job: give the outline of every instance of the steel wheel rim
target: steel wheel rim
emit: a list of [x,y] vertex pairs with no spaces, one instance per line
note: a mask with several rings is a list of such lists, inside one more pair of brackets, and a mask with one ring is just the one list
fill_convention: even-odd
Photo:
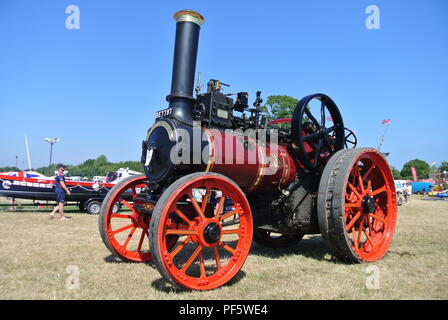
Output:
[[[176,284],[184,288],[198,290],[207,290],[216,288],[230,281],[242,267],[250,250],[252,238],[252,220],[250,208],[242,191],[225,178],[214,176],[201,176],[182,185],[169,199],[166,206],[163,210],[158,230],[158,241],[161,258],[165,270]],[[190,194],[195,189],[207,189],[202,199],[207,199],[199,202],[190,196],[190,205],[179,210],[180,200]],[[211,225],[218,225],[220,233],[219,240],[215,241],[206,240],[206,228]],[[221,191],[223,195],[214,207],[209,205],[203,206],[210,198],[211,189]],[[187,252],[184,265],[175,261],[179,255],[185,254],[185,247],[190,244],[195,248],[192,254]],[[239,223],[238,228],[229,229],[223,224],[237,214]],[[170,247],[170,235],[176,235],[180,237],[177,245]],[[228,235],[236,235],[238,239],[236,246],[232,246],[227,239]],[[220,251],[228,251],[231,257],[224,264],[222,260],[223,256]],[[228,210],[224,207],[228,196],[233,203],[232,210]],[[206,249],[212,258],[206,263],[205,257]],[[189,273],[193,265],[198,273],[194,274]],[[173,216],[183,221],[175,225]]]
[[348,176],[344,197],[344,215],[343,213],[345,235],[351,247],[351,250],[362,260],[367,262],[379,260],[384,256],[388,249],[393,236],[396,222],[397,205],[395,195],[394,181],[387,163],[380,155],[374,152],[366,152],[357,157]]
[[[130,261],[143,262],[151,260],[152,256],[149,247],[149,227],[150,217],[141,217],[142,214],[137,211],[132,203],[122,198],[122,196],[127,190],[132,189],[132,199],[137,198],[137,189],[145,186],[146,177],[139,176],[125,184],[115,191],[108,202],[105,209],[106,213],[104,219],[106,235],[110,244],[117,253],[123,258]],[[112,222],[118,219],[123,220],[129,220],[129,223],[122,227],[117,229],[113,229]],[[131,213],[123,211],[119,213],[112,212],[117,203],[121,203],[124,208],[129,209]],[[137,248],[129,251],[128,246],[134,236],[139,237]],[[124,241],[119,241],[116,236],[128,230],[128,234]]]

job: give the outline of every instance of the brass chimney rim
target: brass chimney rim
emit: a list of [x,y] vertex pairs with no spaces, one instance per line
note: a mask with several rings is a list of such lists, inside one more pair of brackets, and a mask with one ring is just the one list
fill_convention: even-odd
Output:
[[205,18],[202,15],[195,11],[191,10],[181,10],[177,12],[173,16],[176,21],[177,22],[181,22],[185,21],[188,22],[192,22],[200,26],[205,22]]

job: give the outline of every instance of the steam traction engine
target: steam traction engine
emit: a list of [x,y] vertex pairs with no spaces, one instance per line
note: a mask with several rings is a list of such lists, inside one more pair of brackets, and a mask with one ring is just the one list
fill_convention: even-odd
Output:
[[[236,93],[235,102],[229,94],[221,93],[223,83],[217,80],[209,80],[206,93],[200,93],[200,87],[196,87],[196,98],[193,94],[199,31],[204,19],[196,12],[184,10],[175,14],[176,32],[171,92],[167,97],[170,107],[159,112],[142,145],[142,163],[146,174],[128,177],[111,189],[103,203],[99,219],[100,233],[105,244],[115,256],[128,261],[147,261],[152,259],[158,270],[167,281],[178,288],[202,290],[213,289],[225,284],[235,276],[244,264],[253,240],[261,245],[280,248],[297,244],[304,234],[321,234],[332,254],[342,260],[352,262],[370,262],[382,258],[389,247],[395,227],[397,206],[393,177],[386,161],[381,153],[371,148],[355,148],[356,138],[344,125],[341,115],[335,103],[325,94],[314,94],[305,97],[296,105],[292,119],[280,119],[269,123],[260,111],[261,99],[258,91],[253,107],[249,107],[247,92]],[[119,202],[125,210],[119,213],[114,212],[113,206]],[[286,127],[278,122],[290,122],[290,127]],[[317,112],[312,110],[311,105],[317,106]]]

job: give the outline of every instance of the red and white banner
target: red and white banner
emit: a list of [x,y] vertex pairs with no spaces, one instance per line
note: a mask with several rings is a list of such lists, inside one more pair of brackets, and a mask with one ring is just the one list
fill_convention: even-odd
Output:
[[389,119],[384,119],[382,122],[382,124],[390,124],[391,122],[391,120]]
[[414,167],[411,167],[410,169],[413,176],[414,182],[417,182],[418,180],[416,170]]

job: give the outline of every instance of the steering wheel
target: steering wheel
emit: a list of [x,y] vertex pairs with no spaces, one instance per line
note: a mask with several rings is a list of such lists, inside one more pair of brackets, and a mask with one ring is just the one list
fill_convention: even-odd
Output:
[[[314,172],[321,170],[332,155],[338,151],[344,149],[345,139],[345,130],[342,117],[337,106],[331,98],[324,94],[318,93],[303,97],[296,106],[291,123],[291,132],[292,144],[298,158],[302,165],[307,169]],[[320,113],[315,118],[310,109],[310,103],[315,99],[320,101]],[[332,121],[332,126],[327,125],[328,121]]]

